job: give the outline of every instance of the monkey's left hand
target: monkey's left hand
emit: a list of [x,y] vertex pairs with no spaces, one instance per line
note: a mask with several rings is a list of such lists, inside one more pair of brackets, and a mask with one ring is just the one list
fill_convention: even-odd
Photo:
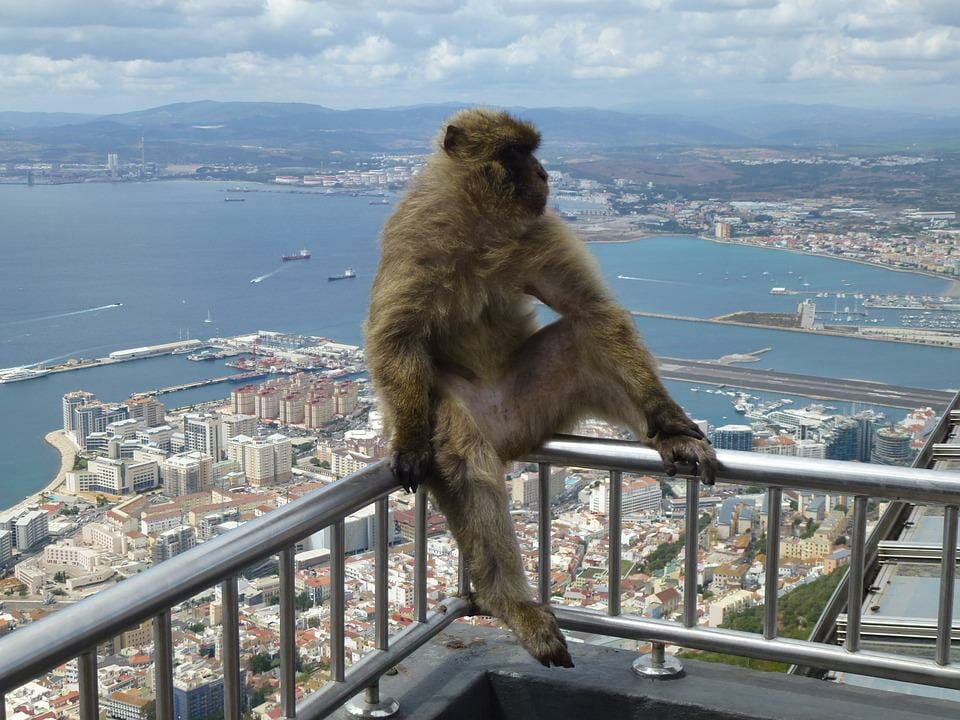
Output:
[[426,480],[432,465],[432,454],[430,450],[420,451],[398,450],[392,453],[390,466],[398,482],[409,492],[415,492],[420,484]]
[[653,446],[659,452],[668,475],[673,476],[677,471],[676,462],[684,462],[691,464],[695,475],[701,475],[704,483],[710,485],[714,484],[716,472],[720,466],[714,450],[702,431],[683,411],[675,402],[669,400],[665,403],[657,406],[647,414],[648,426],[648,436]]

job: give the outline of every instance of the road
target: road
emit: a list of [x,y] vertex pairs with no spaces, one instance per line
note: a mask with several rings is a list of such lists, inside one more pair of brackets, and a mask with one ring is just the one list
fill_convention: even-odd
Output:
[[737,388],[776,393],[786,395],[798,395],[814,399],[862,403],[904,409],[929,406],[937,410],[944,410],[956,394],[952,391],[905,387],[854,379],[829,378],[761,369],[724,366],[713,362],[660,357],[660,375],[666,379],[717,385],[727,385]]

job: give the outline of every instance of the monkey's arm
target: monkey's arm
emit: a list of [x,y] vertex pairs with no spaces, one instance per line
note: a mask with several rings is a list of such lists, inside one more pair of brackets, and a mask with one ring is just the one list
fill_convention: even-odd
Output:
[[416,305],[395,293],[386,293],[372,302],[366,329],[366,358],[371,377],[384,404],[391,430],[391,464],[398,481],[409,491],[414,491],[425,478],[431,465],[430,393],[436,376],[427,344],[427,325],[422,314],[418,315],[413,309]]
[[717,466],[714,454],[701,430],[672,399],[658,377],[655,360],[640,340],[631,316],[616,303],[603,280],[593,259],[581,242],[558,217],[548,215],[543,217],[524,248],[532,253],[535,260],[527,291],[544,302],[571,324],[581,347],[591,348],[590,361],[597,375],[616,385],[618,391],[624,394],[624,401],[641,412],[646,422],[646,436],[661,453],[667,473],[676,473],[675,461],[686,461],[698,465],[708,483],[712,481]]

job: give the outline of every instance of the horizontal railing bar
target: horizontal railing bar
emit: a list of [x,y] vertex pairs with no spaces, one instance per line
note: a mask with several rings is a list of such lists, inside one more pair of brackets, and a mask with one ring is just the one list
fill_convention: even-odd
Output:
[[827,668],[838,671],[947,688],[956,688],[960,682],[960,665],[939,666],[932,662],[912,657],[904,657],[867,651],[851,653],[837,646],[782,638],[767,640],[758,634],[699,627],[687,628],[675,622],[648,619],[630,615],[611,617],[598,611],[554,605],[553,609],[561,627],[568,630],[646,641],[660,642],[684,647],[807,666]]
[[[846,494],[938,504],[954,504],[960,497],[960,472],[827,460],[778,456],[741,451],[721,450],[716,453],[722,466],[717,475],[717,481],[808,490],[836,491]],[[654,450],[634,442],[564,436],[556,436],[525,459],[530,462],[644,473],[663,473],[661,456]]]
[[298,540],[369,504],[398,486],[386,463],[377,463],[360,472],[312,492],[245,524],[240,528],[211,540],[43,619],[19,629],[0,640],[0,693],[7,692],[124,630],[213,586],[226,577],[293,544]]
[[424,622],[411,624],[391,639],[389,650],[373,652],[352,666],[347,673],[343,682],[329,683],[322,689],[309,695],[296,709],[297,720],[314,720],[325,717],[366,688],[390,668],[395,666],[456,620],[468,614],[470,609],[468,602],[461,598],[449,598],[438,605],[438,611],[429,613]]

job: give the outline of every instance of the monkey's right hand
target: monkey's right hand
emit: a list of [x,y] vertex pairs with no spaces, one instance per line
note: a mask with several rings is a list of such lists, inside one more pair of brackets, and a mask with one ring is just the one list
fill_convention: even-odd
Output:
[[408,492],[415,492],[420,484],[426,480],[433,465],[432,453],[429,448],[425,450],[395,450],[392,455],[390,465],[396,479]]

